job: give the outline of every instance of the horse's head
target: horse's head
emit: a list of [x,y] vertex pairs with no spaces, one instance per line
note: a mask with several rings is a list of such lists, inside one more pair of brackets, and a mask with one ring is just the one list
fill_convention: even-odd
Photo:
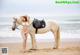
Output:
[[13,23],[12,28],[13,32],[17,27],[17,18],[13,18]]

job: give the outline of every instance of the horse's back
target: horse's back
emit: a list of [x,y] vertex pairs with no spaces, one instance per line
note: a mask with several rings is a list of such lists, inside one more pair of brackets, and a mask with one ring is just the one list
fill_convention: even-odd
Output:
[[[45,21],[46,25],[44,28],[42,28],[38,29],[37,34],[45,33],[51,31],[51,29],[55,29],[54,30],[58,28],[58,24],[56,22],[52,21]],[[34,32],[34,34],[36,30],[33,26],[33,24],[30,25],[30,29],[31,31],[29,32]]]

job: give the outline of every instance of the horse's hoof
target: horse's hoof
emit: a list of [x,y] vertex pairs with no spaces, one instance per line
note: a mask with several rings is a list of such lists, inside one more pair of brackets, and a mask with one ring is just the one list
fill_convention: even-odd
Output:
[[59,49],[57,47],[53,47],[53,49]]
[[33,52],[30,50],[26,51],[29,52]]
[[38,50],[36,49],[29,49],[32,50]]
[[58,47],[53,47],[53,49],[61,49]]

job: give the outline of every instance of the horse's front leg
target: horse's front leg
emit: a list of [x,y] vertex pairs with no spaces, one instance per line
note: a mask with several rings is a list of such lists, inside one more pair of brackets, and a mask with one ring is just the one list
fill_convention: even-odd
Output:
[[37,46],[36,45],[35,34],[31,34],[31,35],[32,47],[30,50],[36,50]]

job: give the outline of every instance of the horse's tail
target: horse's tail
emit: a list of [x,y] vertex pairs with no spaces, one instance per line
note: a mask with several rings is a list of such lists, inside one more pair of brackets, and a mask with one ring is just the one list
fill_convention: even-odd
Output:
[[59,26],[57,32],[58,44],[58,49],[60,45],[60,28]]
[[57,34],[60,39],[60,27],[58,27]]

